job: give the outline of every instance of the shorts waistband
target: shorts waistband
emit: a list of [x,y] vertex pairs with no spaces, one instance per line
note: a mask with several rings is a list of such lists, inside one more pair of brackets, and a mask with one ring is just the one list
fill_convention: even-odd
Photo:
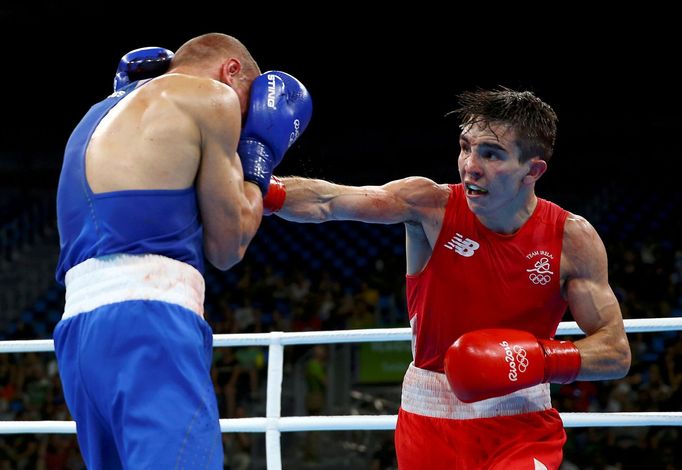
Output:
[[425,416],[460,420],[514,415],[532,412],[544,411],[551,408],[551,400],[549,388],[549,384],[541,384],[506,395],[471,403],[461,402],[452,391],[444,374],[418,368],[411,363],[403,380],[401,403],[402,409],[408,412]]
[[65,280],[66,290],[64,314],[62,320],[84,312],[88,312],[104,305],[132,300],[155,300],[179,305],[193,311],[203,318],[203,310],[205,286],[203,277],[199,271],[186,263],[159,255],[148,254],[142,255],[118,254],[89,259],[71,268],[66,274]]

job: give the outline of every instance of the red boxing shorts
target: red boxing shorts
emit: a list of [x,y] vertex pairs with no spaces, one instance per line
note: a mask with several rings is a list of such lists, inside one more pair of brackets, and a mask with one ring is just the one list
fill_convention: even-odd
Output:
[[551,407],[548,388],[546,384],[519,391],[506,396],[468,404],[460,402],[450,390],[445,375],[420,369],[411,365],[405,376],[401,407],[399,411],[395,440],[398,465],[401,470],[557,470],[561,464],[566,436],[559,413]]

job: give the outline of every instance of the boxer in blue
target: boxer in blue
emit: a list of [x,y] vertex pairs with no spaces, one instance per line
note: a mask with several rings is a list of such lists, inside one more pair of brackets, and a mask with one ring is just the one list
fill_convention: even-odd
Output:
[[54,332],[55,350],[67,404],[76,423],[80,449],[88,469],[223,469],[223,456],[217,406],[211,377],[212,330],[203,318],[204,284],[204,258],[223,271],[241,260],[262,219],[263,197],[268,191],[272,171],[309,122],[313,110],[309,94],[298,80],[283,72],[260,73],[259,67],[243,44],[231,36],[213,33],[193,38],[173,53],[160,47],[136,50],[123,57],[116,76],[114,93],[90,109],[72,133],[66,147],[57,196],[58,224],[61,248],[56,277],[66,288],[65,311]]

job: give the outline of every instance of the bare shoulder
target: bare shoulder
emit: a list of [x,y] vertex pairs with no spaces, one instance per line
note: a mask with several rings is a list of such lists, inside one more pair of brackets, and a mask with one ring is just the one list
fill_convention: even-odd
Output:
[[171,73],[160,76],[149,82],[148,86],[141,89],[155,86],[162,87],[165,92],[179,98],[188,95],[198,97],[220,99],[221,97],[237,99],[237,95],[229,86],[225,84],[207,77],[203,77],[177,73]]
[[446,184],[439,184],[428,178],[414,176],[392,182],[383,187],[387,188],[393,186],[395,197],[403,202],[407,209],[407,215],[403,220],[408,226],[412,225],[420,231],[424,230],[428,234],[432,233],[438,234],[447,202],[451,192],[450,187]]
[[569,213],[564,228],[564,247],[579,248],[583,248],[585,243],[589,244],[600,239],[596,230],[588,220],[581,216],[573,213]]
[[241,122],[241,114],[238,96],[230,87],[213,79],[183,74],[172,73],[164,75],[153,80],[148,84],[140,89],[164,98],[171,102],[181,110],[189,114],[208,125],[216,125],[214,119],[236,119]]
[[425,208],[444,207],[450,195],[450,187],[446,184],[439,184],[428,178],[417,176],[413,176],[394,181],[385,185],[385,189],[392,192],[412,206]]
[[569,213],[565,223],[563,241],[562,256],[563,260],[562,264],[566,267],[569,275],[579,276],[587,271],[606,269],[606,253],[604,245],[597,231],[588,220],[577,214]]

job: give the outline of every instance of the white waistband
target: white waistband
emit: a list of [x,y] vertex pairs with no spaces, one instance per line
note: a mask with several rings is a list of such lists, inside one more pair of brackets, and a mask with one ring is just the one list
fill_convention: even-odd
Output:
[[500,397],[493,398],[472,403],[461,402],[452,391],[444,374],[417,368],[411,363],[403,379],[401,406],[406,412],[432,417],[454,419],[471,419],[513,415],[546,410],[551,408],[551,400],[549,388],[549,384],[542,384],[528,388]]
[[102,257],[89,259],[71,268],[66,274],[65,280],[66,288],[66,301],[63,319],[109,304],[131,300],[156,300],[183,306],[203,317],[204,289],[204,280],[202,275],[193,267],[185,263],[162,256],[149,254],[139,255],[118,254]]

